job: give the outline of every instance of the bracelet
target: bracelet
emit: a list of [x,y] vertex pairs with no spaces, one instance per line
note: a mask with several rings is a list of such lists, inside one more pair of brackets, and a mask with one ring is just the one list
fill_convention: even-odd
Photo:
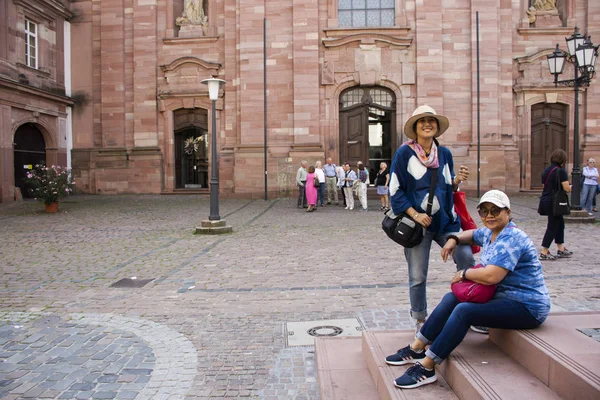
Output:
[[469,268],[461,270],[461,274],[460,275],[462,280],[468,279],[466,277],[466,272],[468,269]]
[[454,235],[450,235],[446,238],[448,239],[446,240],[453,239],[455,240],[457,245],[460,245],[460,238],[459,240],[458,236]]

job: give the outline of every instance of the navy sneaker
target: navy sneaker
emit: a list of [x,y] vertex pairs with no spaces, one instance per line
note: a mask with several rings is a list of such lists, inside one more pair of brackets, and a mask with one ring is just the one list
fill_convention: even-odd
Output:
[[421,364],[417,362],[414,366],[410,367],[402,376],[398,378],[394,381],[394,385],[398,388],[407,389],[416,388],[428,384],[435,382],[437,379],[435,372],[435,369],[428,370],[424,368]]
[[413,364],[420,360],[422,360],[426,357],[425,354],[425,350],[419,353],[412,350],[409,345],[404,348],[398,350],[397,353],[389,356],[387,356],[385,360],[387,364],[396,366],[400,365],[409,364]]

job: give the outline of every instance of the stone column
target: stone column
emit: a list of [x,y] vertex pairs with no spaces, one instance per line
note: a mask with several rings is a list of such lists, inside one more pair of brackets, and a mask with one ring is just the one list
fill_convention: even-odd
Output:
[[319,109],[319,74],[320,70],[319,59],[319,45],[318,20],[318,0],[293,0],[293,40],[294,102],[294,143],[319,143],[319,122],[320,118]]

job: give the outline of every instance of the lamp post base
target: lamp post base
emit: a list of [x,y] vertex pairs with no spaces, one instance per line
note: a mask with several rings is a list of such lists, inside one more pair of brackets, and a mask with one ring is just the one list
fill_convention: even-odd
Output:
[[222,219],[217,221],[207,220],[201,220],[201,226],[194,229],[194,234],[205,234],[212,235],[223,234],[232,232],[232,226],[227,225],[225,220]]
[[571,210],[571,214],[564,216],[565,223],[591,223],[595,222],[596,218],[593,216],[588,215],[587,211],[585,210]]

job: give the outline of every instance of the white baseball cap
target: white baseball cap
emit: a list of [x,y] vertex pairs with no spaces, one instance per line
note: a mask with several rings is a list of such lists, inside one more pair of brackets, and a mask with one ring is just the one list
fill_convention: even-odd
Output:
[[490,190],[481,197],[477,207],[479,209],[482,204],[488,202],[493,204],[501,208],[505,208],[510,209],[510,201],[507,195],[503,192],[499,190]]

